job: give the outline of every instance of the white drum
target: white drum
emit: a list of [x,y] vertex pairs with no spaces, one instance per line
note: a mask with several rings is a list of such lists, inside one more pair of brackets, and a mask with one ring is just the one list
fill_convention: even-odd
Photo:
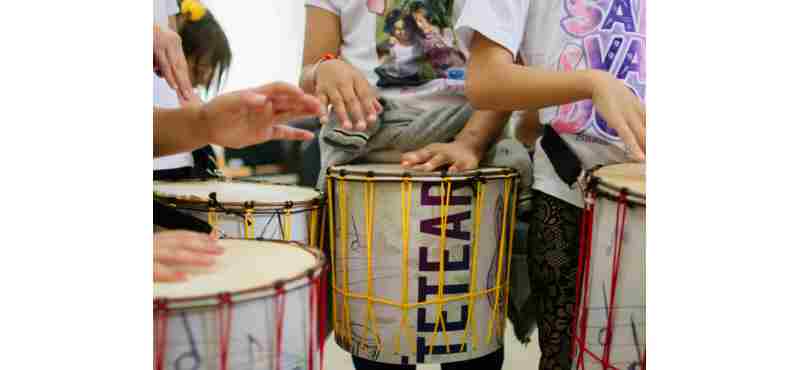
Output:
[[323,224],[322,199],[319,192],[311,188],[253,182],[209,180],[209,181],[154,182],[154,188],[156,199],[194,217],[207,222],[213,227],[221,232],[224,238],[264,239],[294,241],[313,246],[318,247],[321,240],[320,233]]
[[335,166],[328,171],[328,200],[333,266],[333,320],[337,343],[355,356],[383,363],[396,364],[444,363],[473,359],[487,355],[502,348],[508,292],[508,263],[513,234],[518,176],[514,169],[488,168],[457,174],[407,172],[400,165],[375,165]]
[[603,167],[590,172],[586,187],[586,205],[582,222],[581,249],[579,254],[577,315],[574,325],[576,334],[573,340],[573,369],[609,369],[630,370],[645,369],[646,350],[645,269],[645,215],[646,211],[645,186],[645,164],[620,164]]
[[187,282],[154,284],[154,369],[182,370],[187,369],[307,369],[312,370],[321,368],[324,339],[324,317],[318,314],[325,311],[324,257],[319,251],[306,248],[294,243],[227,239],[219,242],[226,249],[211,272],[193,275]]

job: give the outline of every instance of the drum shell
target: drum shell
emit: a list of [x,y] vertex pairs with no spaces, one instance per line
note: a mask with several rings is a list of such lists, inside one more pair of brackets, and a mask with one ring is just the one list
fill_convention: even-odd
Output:
[[[644,194],[628,193],[628,190],[597,178],[591,178],[589,192],[594,204],[592,219],[587,285],[580,288],[586,299],[579,311],[576,330],[577,355],[572,369],[605,369],[604,356],[608,351],[608,362],[618,369],[642,369],[646,347],[646,226],[646,206]],[[619,269],[614,283],[614,259],[618,222],[623,216],[621,246],[619,254]],[[609,327],[613,327],[610,346],[607,345]],[[627,193],[623,203],[620,193]],[[609,322],[609,311],[613,314]]]
[[[318,247],[319,237],[313,234],[319,235],[322,229],[323,207],[299,207],[276,210],[263,210],[255,209],[252,215],[253,221],[253,239],[260,239],[293,241]],[[217,212],[216,219],[216,228],[221,230],[224,238],[247,238],[245,220],[241,213],[231,213]],[[204,221],[208,220],[210,211],[202,209],[196,209],[189,206],[179,206],[173,204],[179,211]],[[312,221],[312,212],[317,212],[317,221]],[[312,231],[312,226],[315,222],[314,231]]]
[[[373,181],[362,175],[333,174],[328,177],[329,217],[332,221],[335,275],[335,327],[337,344],[355,356],[383,363],[397,364],[440,363],[462,361],[487,355],[502,347],[507,287],[509,250],[513,213],[516,203],[517,175],[505,173],[483,178],[461,178],[451,182],[450,204],[442,208],[441,194],[447,194],[448,183],[435,176],[408,179],[410,202],[408,217],[408,258],[404,260],[403,203],[403,178],[377,177]],[[387,303],[403,304],[403,280],[407,282],[405,304],[437,301],[438,294],[441,228],[440,223],[443,210],[447,216],[446,255],[442,298],[453,300],[441,305],[446,317],[448,342],[444,341],[441,321],[437,327],[438,302],[413,307],[404,309]],[[483,292],[474,296],[472,307],[473,323],[468,323],[469,292]],[[476,198],[477,182],[481,182],[484,194],[482,204]],[[372,234],[368,232],[369,209],[373,212]],[[374,187],[372,201],[367,192],[369,185]],[[475,287],[469,285],[475,273]],[[372,304],[362,297],[372,297]],[[407,272],[403,267],[403,261],[407,261]],[[374,320],[370,319],[370,308],[374,314]],[[372,292],[367,281],[373,281]],[[438,354],[430,354],[432,348]]]
[[[191,197],[169,196],[157,193],[154,199],[183,213],[210,224],[219,230],[224,238],[240,238],[293,241],[312,246],[319,247],[324,223],[324,202],[321,194],[315,190],[308,188],[278,185],[255,181],[236,181],[232,180],[222,181],[203,181],[156,182],[155,186],[188,184],[196,185],[205,184],[220,186],[228,184],[238,186],[269,187],[276,190],[296,188],[313,195],[306,198],[290,200],[289,195],[284,202],[271,202],[253,198],[248,202],[222,202],[212,207],[206,196],[201,199]],[[245,216],[249,210],[253,223],[248,230]]]
[[[221,330],[225,316],[223,299],[218,295],[165,300],[154,297],[154,308],[163,303],[165,310],[163,314],[154,309],[154,340],[158,336],[158,320],[166,320],[163,369],[237,369],[242,368],[279,369],[309,368],[310,363],[315,370],[321,368],[322,357],[318,349],[324,339],[319,336],[319,320],[324,320],[319,311],[312,311],[309,305],[312,294],[322,292],[319,286],[323,275],[324,257],[321,252],[290,243],[295,247],[314,255],[318,262],[312,269],[297,276],[289,276],[278,284],[249,289],[245,291],[230,292],[230,324],[226,367],[221,366],[223,334]],[[158,347],[157,338],[153,346]],[[279,309],[281,300],[283,307]]]

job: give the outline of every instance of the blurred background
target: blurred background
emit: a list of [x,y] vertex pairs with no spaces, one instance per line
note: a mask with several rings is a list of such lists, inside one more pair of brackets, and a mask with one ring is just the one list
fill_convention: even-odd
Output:
[[[305,9],[302,1],[246,1],[202,0],[204,4],[211,10],[227,35],[233,56],[231,65],[220,92],[232,91],[274,81],[297,82],[301,67],[305,22]],[[302,154],[311,143],[283,142],[270,142],[238,150],[227,149],[215,148],[218,162],[226,176],[268,180],[275,182],[293,184],[303,183],[309,185],[307,181],[301,181],[299,169],[309,167],[300,162]],[[310,164],[314,165],[314,160],[308,160]]]

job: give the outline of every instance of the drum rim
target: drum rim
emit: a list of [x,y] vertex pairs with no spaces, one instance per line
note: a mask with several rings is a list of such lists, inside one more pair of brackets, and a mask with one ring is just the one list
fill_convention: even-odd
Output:
[[508,167],[488,167],[454,173],[443,171],[434,171],[430,172],[416,171],[404,171],[398,174],[396,171],[374,170],[352,170],[342,168],[345,166],[359,166],[357,165],[330,166],[326,173],[326,178],[331,179],[349,181],[379,181],[400,182],[406,179],[412,182],[420,182],[441,181],[447,179],[454,181],[465,181],[479,178],[489,180],[508,178],[519,178],[520,175],[516,169]]
[[[297,186],[271,183],[267,181],[262,181],[250,180],[246,181],[231,179],[186,179],[188,180],[165,181],[153,181],[154,188],[153,192],[156,199],[166,203],[174,205],[179,208],[184,208],[201,211],[210,209],[209,204],[209,200],[205,200],[194,197],[175,196],[158,193],[155,189],[155,185],[160,184],[185,184],[210,183],[214,182],[265,185],[274,186],[299,188],[312,191],[317,196],[308,200],[298,201],[274,202],[259,202],[255,201],[239,202],[219,202],[220,205],[227,208],[235,208],[243,210],[250,208],[254,210],[264,209],[268,210],[279,209],[293,209],[297,208],[312,209],[320,208],[323,203],[323,194],[313,187]],[[181,206],[193,206],[191,207],[179,207]]]
[[[215,307],[219,305],[219,297],[223,294],[229,294],[233,303],[249,301],[250,300],[270,297],[278,295],[277,286],[291,286],[283,294],[311,285],[311,279],[324,273],[324,267],[327,263],[325,255],[319,250],[307,246],[298,242],[269,239],[258,239],[228,238],[222,240],[236,240],[266,242],[271,242],[296,248],[310,253],[317,258],[316,264],[302,272],[266,285],[262,285],[246,289],[227,292],[220,292],[207,295],[176,298],[170,298],[154,296],[153,300],[154,306],[161,302],[166,302],[167,309],[189,309]],[[307,280],[303,285],[302,280]]]
[[598,176],[595,173],[597,169],[602,168],[599,166],[590,171],[589,182],[589,187],[594,189],[601,195],[603,195],[611,199],[616,200],[624,190],[627,195],[627,200],[632,203],[642,206],[646,206],[646,194],[642,194],[627,187],[614,185]]

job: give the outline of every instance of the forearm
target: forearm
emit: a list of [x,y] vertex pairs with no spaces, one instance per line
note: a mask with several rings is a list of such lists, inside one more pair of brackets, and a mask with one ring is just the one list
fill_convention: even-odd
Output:
[[486,152],[491,144],[495,142],[502,132],[510,117],[510,112],[502,112],[494,111],[480,110],[474,112],[465,126],[456,137],[455,141],[463,142],[482,154]]
[[470,63],[468,69],[467,95],[474,106],[479,109],[525,110],[565,104],[586,99],[592,99],[592,84],[596,71],[589,70],[570,72],[549,71],[490,60],[477,60],[473,59]]
[[304,45],[302,65],[298,86],[309,94],[315,94],[315,82],[314,69],[317,64],[325,54],[331,54],[338,55],[341,42],[341,31],[340,18],[336,15],[326,10],[311,6],[306,6],[306,25]]
[[512,110],[532,110],[591,98],[594,83],[596,79],[604,77],[600,71],[587,70],[571,72],[550,71],[538,68],[515,65],[513,56],[509,50],[476,32],[470,49],[471,57],[468,65],[466,91],[469,100],[477,109]]
[[158,157],[190,151],[201,147],[208,144],[203,115],[202,110],[199,106],[189,106],[184,108],[172,109],[154,108],[153,113],[153,153],[154,157]]

